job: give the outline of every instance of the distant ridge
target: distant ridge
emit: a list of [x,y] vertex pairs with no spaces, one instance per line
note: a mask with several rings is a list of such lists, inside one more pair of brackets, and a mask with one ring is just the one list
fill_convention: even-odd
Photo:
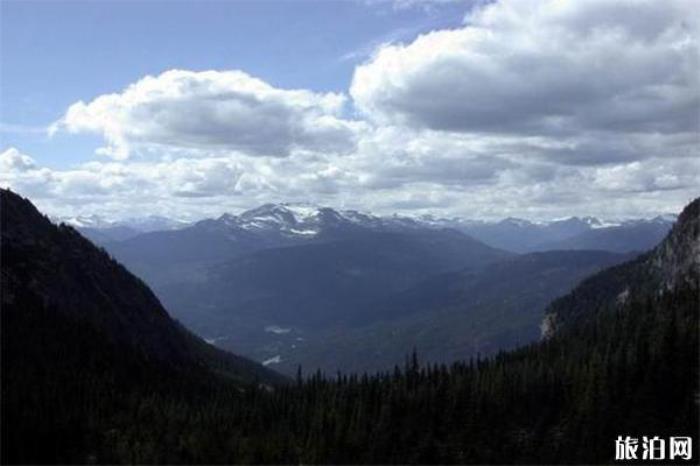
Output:
[[655,248],[631,261],[605,270],[588,278],[569,294],[553,302],[548,309],[542,325],[543,336],[547,337],[572,326],[575,321],[592,319],[596,310],[608,308],[615,308],[626,303],[630,296],[659,296],[670,290],[686,287],[696,292],[700,287],[698,282],[700,275],[700,198],[696,198],[685,208],[669,233]]
[[72,225],[99,244],[123,241],[144,234],[182,229],[194,226],[199,229],[227,231],[230,239],[238,239],[247,235],[258,238],[276,236],[279,243],[322,239],[340,230],[358,228],[380,231],[402,231],[432,229],[453,229],[473,237],[493,247],[519,253],[549,250],[594,249],[622,253],[647,250],[657,244],[668,231],[677,217],[673,213],[646,219],[620,220],[604,220],[590,216],[574,216],[546,221],[533,221],[515,217],[488,221],[456,217],[442,218],[427,214],[418,216],[402,215],[380,215],[354,210],[335,209],[310,203],[283,203],[267,203],[238,214],[225,213],[215,218],[209,218],[190,223],[158,216],[139,217],[117,221],[108,221],[97,215],[81,216],[55,219]]

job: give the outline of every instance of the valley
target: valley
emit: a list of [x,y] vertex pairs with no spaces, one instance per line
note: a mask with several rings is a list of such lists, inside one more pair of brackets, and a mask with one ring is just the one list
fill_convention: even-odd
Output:
[[[544,308],[551,300],[566,293],[589,274],[632,257],[630,250],[652,244],[670,227],[670,221],[661,218],[613,223],[590,218],[576,218],[539,224],[513,219],[490,223],[459,220],[381,216],[303,204],[267,204],[238,215],[227,214],[175,229],[146,232],[122,241],[105,241],[102,246],[150,284],[171,313],[192,331],[221,348],[239,353],[291,376],[301,367],[311,372],[319,369],[331,374],[341,369],[370,373],[400,365],[414,348],[429,362],[448,363],[472,356],[493,354],[538,339]],[[526,238],[530,246],[569,241],[568,251],[555,249],[538,252],[522,252]],[[468,235],[472,233],[520,252],[497,248]],[[580,243],[578,237],[601,238]]]
[[[341,371],[299,371],[293,379],[268,370],[286,362],[279,352],[257,363],[206,344],[175,322],[144,283],[69,226],[51,224],[29,201],[2,189],[2,369],[13,377],[2,377],[2,463],[257,463],[465,464],[611,462],[611,440],[622,429],[635,435],[653,431],[662,436],[691,435],[697,426],[698,285],[700,278],[700,198],[688,205],[667,237],[653,250],[629,259],[615,254],[570,251],[502,256],[482,263],[479,267],[439,273],[384,301],[384,321],[378,324],[370,314],[343,316],[347,325],[357,325],[358,335],[340,329],[322,344],[328,354],[344,345],[352,347]],[[490,356],[464,356],[464,341],[457,340],[454,362],[431,362],[414,350],[392,369],[369,374],[356,364],[357,356],[377,360],[376,345],[399,354],[389,335],[398,335],[401,341],[420,342],[431,321],[437,327],[427,340],[451,343],[469,327],[475,331],[465,337],[484,346],[509,334],[513,348]],[[529,344],[519,341],[524,307],[535,307],[560,292],[564,294],[544,307],[543,338]],[[306,335],[269,310],[279,323],[258,326],[258,332],[285,343],[306,341]],[[310,326],[318,330],[329,317],[320,311]],[[228,339],[220,336],[209,340],[219,345]],[[444,332],[451,327],[462,329],[450,335]],[[695,443],[687,455],[698,455]],[[330,360],[318,358],[320,368]]]

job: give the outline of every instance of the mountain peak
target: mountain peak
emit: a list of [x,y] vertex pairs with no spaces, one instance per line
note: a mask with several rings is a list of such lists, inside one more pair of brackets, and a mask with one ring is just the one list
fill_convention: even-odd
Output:
[[526,227],[534,225],[533,223],[528,220],[523,219],[514,217],[507,217],[499,222],[499,224],[506,225],[511,225],[517,227]]
[[289,219],[293,219],[298,222],[302,221],[307,218],[317,215],[320,210],[330,209],[307,203],[267,203],[258,207],[245,211],[239,215],[239,218],[244,219],[267,217],[275,217]]
[[243,212],[237,216],[226,213],[217,220],[229,227],[234,227],[249,231],[280,233],[286,236],[292,236],[309,237],[317,235],[327,222],[337,220],[341,215],[332,209],[321,207],[307,203],[267,203]]
[[236,223],[237,219],[238,218],[234,215],[229,213],[225,213],[216,219],[217,222],[222,223],[228,225],[233,225]]

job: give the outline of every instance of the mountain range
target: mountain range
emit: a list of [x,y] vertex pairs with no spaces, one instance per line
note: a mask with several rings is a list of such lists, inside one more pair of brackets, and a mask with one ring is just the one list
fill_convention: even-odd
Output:
[[[0,191],[2,317],[2,452],[2,464],[95,463],[387,464],[391,463],[528,464],[612,463],[615,453],[614,440],[622,432],[637,439],[652,432],[661,438],[694,436],[698,426],[698,305],[700,286],[700,198],[688,205],[665,240],[648,252],[597,272],[571,288],[569,275],[587,275],[603,261],[618,262],[616,254],[572,251],[509,255],[457,236],[480,261],[460,270],[435,273],[383,303],[397,305],[385,313],[389,321],[420,314],[431,308],[444,309],[452,322],[472,299],[484,305],[467,312],[470,323],[487,320],[507,326],[542,296],[572,288],[547,306],[542,324],[544,339],[484,358],[478,355],[448,364],[420,363],[415,351],[403,366],[374,375],[341,372],[332,377],[299,375],[294,383],[252,362],[209,346],[174,321],[145,284],[70,226],[54,225],[25,199],[5,190]],[[403,245],[455,245],[445,239],[433,244],[408,236]],[[364,326],[373,318],[361,312],[347,322]],[[422,251],[423,256],[445,265],[444,255]],[[270,324],[266,332],[286,336],[287,328]],[[687,457],[697,458],[697,442],[692,442]],[[223,277],[239,263],[220,265]],[[420,325],[409,330],[412,338],[420,339]],[[366,238],[366,232],[339,242]]]
[[[548,301],[568,291],[586,275],[626,259],[625,255],[602,251],[559,252],[551,251],[522,255],[493,247],[466,234],[462,223],[400,217],[384,217],[297,204],[267,204],[237,216],[227,214],[176,230],[149,232],[123,241],[104,243],[107,250],[150,284],[172,313],[189,328],[216,345],[247,356],[291,375],[299,364],[309,369],[372,371],[393,367],[414,346],[431,361],[452,361],[469,355],[488,354],[537,338],[541,315]],[[512,220],[498,225],[532,232],[539,227],[559,237],[600,226],[591,219],[572,219],[543,226]],[[493,308],[500,310],[488,317],[488,311]]]
[[457,217],[441,218],[428,215],[413,217],[396,215],[380,216],[353,210],[339,210],[302,203],[283,203],[279,204],[265,204],[237,215],[225,214],[217,218],[207,219],[192,223],[155,216],[128,219],[112,222],[95,215],[69,218],[55,218],[56,222],[64,222],[76,227],[101,244],[128,239],[143,233],[176,230],[190,227],[218,229],[239,235],[244,231],[254,235],[277,235],[288,240],[323,236],[331,225],[342,228],[352,226],[383,231],[404,231],[414,229],[453,229],[464,233],[493,247],[519,253],[559,249],[597,249],[623,253],[647,250],[659,242],[677,218],[673,213],[646,219],[632,219],[616,221],[603,220],[593,217],[574,217],[542,222],[536,222],[512,217],[497,221],[471,220]]
[[266,204],[237,215],[226,214],[191,224],[155,217],[109,222],[97,216],[72,218],[71,223],[148,283],[175,317],[200,336],[222,348],[239,353],[291,375],[299,365],[310,369],[372,371],[393,367],[414,347],[429,361],[448,362],[475,354],[489,354],[537,339],[541,315],[549,301],[567,292],[587,275],[628,258],[624,253],[651,248],[669,230],[673,216],[613,223],[587,217],[536,223],[514,218],[491,222],[424,217],[378,216],[351,210],[340,211],[308,204]]

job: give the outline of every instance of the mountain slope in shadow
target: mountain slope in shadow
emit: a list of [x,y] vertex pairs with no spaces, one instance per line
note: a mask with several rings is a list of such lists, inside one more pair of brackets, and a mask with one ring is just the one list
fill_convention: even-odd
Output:
[[[1,334],[2,356],[2,410],[3,458],[24,458],[23,462],[84,462],[90,459],[74,455],[85,450],[85,444],[95,441],[94,426],[104,421],[85,414],[90,407],[97,406],[106,413],[131,398],[140,399],[181,385],[204,388],[219,385],[243,390],[262,384],[269,386],[286,383],[285,378],[253,362],[213,347],[192,334],[169,316],[156,297],[144,283],[70,227],[54,225],[27,200],[7,190],[0,190],[2,320]],[[23,450],[27,437],[36,443],[36,449]]]

